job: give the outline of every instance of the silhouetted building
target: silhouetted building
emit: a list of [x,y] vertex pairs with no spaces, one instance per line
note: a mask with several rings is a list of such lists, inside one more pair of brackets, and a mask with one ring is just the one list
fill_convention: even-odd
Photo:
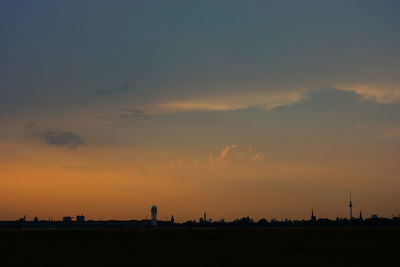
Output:
[[76,217],[76,222],[82,221],[79,223],[72,222],[73,217],[63,217],[63,221],[52,221],[51,217],[48,221],[39,221],[37,217],[34,217],[33,221],[26,221],[26,216],[15,221],[0,221],[0,229],[66,229],[73,228],[77,229],[100,228],[122,228],[145,227],[153,226],[164,227],[173,226],[174,228],[183,227],[262,227],[310,227],[308,226],[337,227],[350,226],[358,227],[373,226],[371,227],[382,226],[400,226],[400,216],[397,217],[393,215],[392,218],[385,218],[379,217],[376,213],[364,221],[361,211],[359,217],[349,220],[348,217],[342,218],[336,217],[336,221],[326,218],[317,218],[312,209],[311,216],[311,220],[295,220],[285,219],[280,221],[273,219],[269,222],[265,219],[261,219],[256,223],[249,217],[244,217],[236,219],[232,221],[224,221],[223,219],[213,222],[205,216],[206,224],[203,217],[201,217],[200,223],[195,220],[190,220],[183,223],[176,223],[172,214],[170,221],[163,221],[157,220],[157,207],[153,206],[151,209],[152,213],[152,220],[142,220],[138,221],[134,220],[111,220],[107,221],[99,220],[85,220],[82,214]]
[[312,209],[311,220],[312,222],[316,222],[316,215],[315,217],[314,213]]
[[64,217],[63,218],[63,222],[71,222],[72,221],[72,217],[68,216]]
[[158,210],[156,205],[153,205],[151,208],[151,226],[153,227],[157,227],[157,212]]
[[203,217],[204,222],[207,222],[207,215],[205,211],[204,215],[204,219]]

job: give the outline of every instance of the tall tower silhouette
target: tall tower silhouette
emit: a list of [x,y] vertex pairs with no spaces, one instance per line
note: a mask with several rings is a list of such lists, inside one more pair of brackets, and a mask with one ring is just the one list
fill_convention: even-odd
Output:
[[311,217],[311,221],[314,222],[316,221],[316,215],[315,217],[314,213],[312,209]]
[[353,206],[351,198],[351,190],[349,193],[349,205],[350,219],[351,221],[353,219],[352,212],[352,208]]
[[153,205],[151,208],[151,227],[157,227],[157,206]]

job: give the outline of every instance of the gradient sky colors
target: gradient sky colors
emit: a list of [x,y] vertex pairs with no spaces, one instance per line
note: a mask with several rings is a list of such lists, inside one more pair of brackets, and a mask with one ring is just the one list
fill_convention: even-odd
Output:
[[169,219],[172,213],[177,221],[198,218],[205,211],[214,219],[250,216],[256,218],[308,218],[312,208],[319,217],[347,216],[348,189],[352,189],[355,215],[361,209],[366,217],[377,213],[385,217],[400,213],[400,2],[392,0],[376,1],[243,1],[0,1],[0,205],[0,220],[15,219],[23,215],[55,218],[82,213],[92,219],[139,219],[149,216],[149,208],[153,203],[158,205],[160,219]]

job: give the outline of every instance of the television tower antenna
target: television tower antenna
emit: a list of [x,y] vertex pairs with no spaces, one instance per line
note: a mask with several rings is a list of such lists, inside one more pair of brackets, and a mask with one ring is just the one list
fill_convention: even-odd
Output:
[[349,196],[349,206],[350,216],[350,220],[354,219],[353,218],[352,213],[352,208],[353,206],[351,196],[351,191],[350,189]]

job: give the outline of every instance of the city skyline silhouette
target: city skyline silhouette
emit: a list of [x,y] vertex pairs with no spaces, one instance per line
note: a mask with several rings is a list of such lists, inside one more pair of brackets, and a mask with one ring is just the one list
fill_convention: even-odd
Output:
[[393,0],[203,0],[199,1],[179,0],[38,0],[32,1],[2,0],[0,8],[0,266],[275,266],[397,266],[400,235],[400,2]]
[[[316,225],[318,221],[323,225],[335,225],[340,226],[349,224],[354,226],[379,225],[380,223],[385,226],[391,219],[393,222],[393,226],[399,224],[400,220],[400,213],[396,216],[393,214],[391,218],[380,216],[376,213],[372,214],[369,218],[364,218],[360,209],[358,218],[353,216],[353,203],[351,195],[351,190],[349,190],[349,204],[348,202],[349,213],[349,217],[342,217],[336,216],[335,221],[330,218],[319,218],[314,211],[314,209],[311,209],[311,215],[309,219],[305,218],[301,220],[293,220],[289,217],[282,220],[278,220],[274,218],[269,219],[271,224],[278,223],[276,224],[285,223],[291,225],[299,226],[302,221],[305,226],[309,226],[311,224],[304,224],[304,222],[310,222]],[[207,212],[204,212],[202,217],[198,219],[191,219],[184,221],[176,222],[173,213],[170,220],[165,220],[159,219],[158,210],[157,205],[152,205],[150,209],[150,219],[142,219],[138,218],[127,220],[118,220],[112,219],[104,220],[102,217],[97,220],[91,218],[87,218],[83,213],[79,213],[75,218],[76,218],[75,222],[83,223],[89,221],[93,222],[95,221],[99,222],[110,221],[141,221],[146,223],[137,224],[141,226],[149,226],[154,228],[158,228],[158,222],[164,223],[164,226],[170,226],[173,224],[178,223],[178,225],[202,225],[215,226],[215,224],[220,226],[229,223],[234,224],[243,221],[246,223],[254,224],[255,220],[247,216],[229,221],[222,217],[217,217],[220,219],[214,220],[211,218],[207,219]],[[43,219],[40,220],[36,215],[31,221],[36,223],[41,222],[45,222],[49,223],[54,222],[59,222],[70,223],[74,221],[74,216],[63,216],[62,219],[57,220],[49,216],[47,220]],[[269,221],[265,218],[260,218],[257,223],[265,226]],[[22,223],[30,221],[28,220],[25,214],[23,217],[16,220],[18,222]],[[7,225],[16,227],[20,226],[17,224],[7,224]]]
[[60,218],[82,212],[92,219],[127,219],[148,217],[148,206],[155,202],[162,209],[166,221],[173,213],[177,222],[192,219],[202,212],[230,220],[247,216],[254,218],[307,219],[312,208],[323,218],[349,217],[347,189],[351,188],[356,201],[352,215],[356,217],[361,209],[366,218],[374,214],[385,217],[400,213],[400,161],[400,70],[399,3],[395,1],[356,0],[331,2],[308,0],[303,2],[259,1],[249,3],[245,1],[207,0],[195,3],[180,0],[130,1],[96,3],[92,0],[64,2],[40,0],[22,4],[13,1],[0,3],[1,22],[0,73],[0,220],[10,220],[23,216]]

